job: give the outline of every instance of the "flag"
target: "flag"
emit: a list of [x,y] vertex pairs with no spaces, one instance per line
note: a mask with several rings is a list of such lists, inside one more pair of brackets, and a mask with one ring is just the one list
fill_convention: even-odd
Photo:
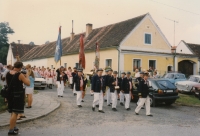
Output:
[[85,69],[85,59],[84,48],[83,35],[84,34],[81,34],[80,39],[80,43],[79,56],[79,67]]
[[59,32],[57,41],[56,45],[55,56],[54,58],[56,63],[61,59],[62,53],[62,48],[61,35],[61,25],[59,28]]
[[96,45],[94,46],[96,46],[95,51],[95,61],[94,65],[96,69],[99,69],[99,65],[100,57],[99,46],[97,42],[96,41]]

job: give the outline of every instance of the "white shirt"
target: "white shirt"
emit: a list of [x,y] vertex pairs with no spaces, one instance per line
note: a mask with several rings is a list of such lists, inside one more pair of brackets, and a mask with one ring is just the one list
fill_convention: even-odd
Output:
[[140,72],[137,72],[135,75],[136,79],[138,77],[140,77]]

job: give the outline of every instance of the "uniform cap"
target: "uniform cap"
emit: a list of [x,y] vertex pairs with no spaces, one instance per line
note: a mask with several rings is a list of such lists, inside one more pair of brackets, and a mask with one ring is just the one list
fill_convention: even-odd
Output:
[[118,74],[118,72],[116,71],[114,71],[113,74]]
[[98,72],[99,71],[104,71],[102,70],[104,69],[100,68],[96,71]]
[[120,74],[124,74],[127,75],[125,74],[127,73],[123,72]]
[[127,74],[131,74],[131,72],[127,72]]
[[75,66],[73,69],[77,69]]
[[60,68],[65,68],[62,66],[60,66]]

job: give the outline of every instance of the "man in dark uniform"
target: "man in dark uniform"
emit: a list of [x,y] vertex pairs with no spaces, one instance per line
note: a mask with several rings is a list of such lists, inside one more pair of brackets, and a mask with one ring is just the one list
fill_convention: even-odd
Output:
[[[102,76],[106,84],[106,81],[108,73],[108,69],[105,69],[105,74]],[[104,101],[107,102],[107,96],[105,91]],[[106,92],[108,88],[109,87],[106,87]]]
[[95,111],[95,107],[97,104],[98,102],[99,106],[99,110],[98,111],[102,113],[106,113],[103,110],[103,97],[105,94],[105,82],[102,76],[103,71],[104,70],[100,68],[100,69],[97,70],[97,75],[94,75],[92,81],[92,92],[94,92],[94,99],[92,107],[92,110]]
[[114,71],[113,74],[109,80],[109,86],[111,95],[112,103],[112,109],[113,111],[117,111],[116,107],[117,105],[118,91],[120,89],[119,86],[119,78],[117,77],[118,73],[117,71]]
[[140,96],[139,101],[139,103],[135,110],[135,114],[138,115],[139,115],[139,112],[141,108],[144,104],[145,102],[146,110],[146,114],[147,116],[151,116],[151,117],[154,115],[151,115],[150,110],[150,105],[149,90],[149,86],[148,75],[146,72],[144,75],[144,78],[140,81],[139,86],[139,98]]
[[[144,72],[140,72],[140,77],[136,78],[137,84],[134,85],[136,86],[138,91],[140,91],[139,88],[139,84],[142,79],[143,81],[144,76]],[[139,99],[138,102],[135,104],[138,105],[139,103]],[[141,109],[144,109],[144,105],[143,105]]]
[[119,96],[120,94],[120,105],[123,106],[124,106],[124,98],[125,98],[124,94],[121,89],[122,89],[122,82],[124,79],[126,74],[127,73],[123,72],[122,71],[121,76],[119,79],[120,92]]
[[73,82],[71,87],[73,91],[74,97],[76,94],[75,88],[74,79],[77,74],[77,68],[75,67],[72,69],[75,71],[72,72]]
[[77,93],[77,105],[79,108],[83,106],[81,104],[82,96],[82,92],[83,94],[85,84],[83,75],[82,70],[83,69],[79,69],[77,70],[78,74],[74,77],[73,81],[74,80],[75,85],[75,89]]
[[131,97],[131,92],[133,87],[132,84],[132,78],[130,77],[131,73],[132,72],[127,72],[127,77],[123,79],[122,84],[122,88],[121,89],[125,96],[126,100],[125,104],[125,108],[128,112],[130,110],[130,106],[129,108]]
[[111,106],[112,102],[110,91],[109,85],[109,81],[112,75],[113,70],[110,68],[108,69],[108,73],[106,77],[105,78],[106,90],[107,88],[106,92],[107,100],[107,105],[110,106]]

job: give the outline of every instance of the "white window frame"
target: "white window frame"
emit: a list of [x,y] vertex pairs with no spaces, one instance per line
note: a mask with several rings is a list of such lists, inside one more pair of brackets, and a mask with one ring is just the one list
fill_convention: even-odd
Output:
[[133,58],[132,61],[132,72],[134,68],[133,66],[134,64],[134,60],[137,60],[135,59],[140,60],[141,64],[141,72],[142,70],[142,59],[140,58]]
[[[64,66],[67,70],[67,63],[64,63]],[[65,67],[65,65],[66,65],[66,66]]]
[[105,61],[105,67],[107,67],[106,64],[106,60],[111,60],[111,68],[112,68],[113,61],[112,60],[114,60],[110,58],[106,58]]
[[[152,33],[145,32],[144,35],[144,45],[152,45]],[[149,44],[145,43],[145,34],[150,34],[151,36],[151,44]]]
[[154,61],[156,62],[155,68],[153,69],[157,69],[157,60],[155,59],[148,59],[148,68],[147,70],[148,70],[150,66],[149,65],[150,64],[149,61],[153,60]]

